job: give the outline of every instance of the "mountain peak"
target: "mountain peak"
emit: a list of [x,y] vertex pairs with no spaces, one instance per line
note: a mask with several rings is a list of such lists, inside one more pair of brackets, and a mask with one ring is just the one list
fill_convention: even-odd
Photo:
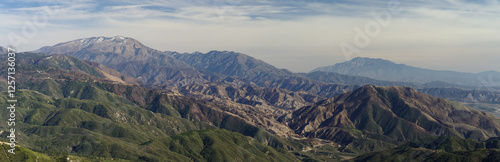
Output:
[[379,58],[375,58],[361,57],[357,57],[355,58],[354,58],[348,61],[347,61],[343,63],[356,62],[372,62],[387,63],[391,63],[395,64],[394,62],[387,60]]
[[138,42],[138,41],[132,38],[120,36],[108,37],[101,36],[99,37],[93,37],[89,38],[79,39],[79,42],[83,44],[84,45],[88,45],[98,43],[127,43],[125,42],[130,41],[136,43]]
[[350,60],[330,66],[326,66],[317,68],[311,71],[313,72],[318,71],[335,72],[343,74],[347,74],[351,71],[350,69],[362,68],[367,66],[379,68],[381,65],[386,66],[397,66],[395,65],[406,66],[402,64],[397,64],[391,61],[378,58],[357,57]]
[[80,49],[82,49],[93,46],[103,44],[101,45],[110,46],[132,46],[136,45],[140,46],[144,46],[144,45],[135,39],[129,37],[119,36],[108,37],[102,36],[97,37],[85,38],[59,44],[55,46],[70,44],[78,44],[80,45]]
[[318,71],[331,72],[348,75],[357,76],[361,76],[381,80],[401,82],[428,83],[428,82],[439,81],[460,85],[477,85],[482,83],[477,79],[480,77],[491,77],[491,80],[495,80],[500,77],[500,72],[488,71],[480,73],[469,73],[452,71],[434,70],[426,69],[410,66],[403,64],[398,64],[391,61],[377,58],[369,58],[357,57],[348,61],[329,66],[321,67],[314,69],[312,72]]
[[58,44],[54,46],[42,48],[35,52],[47,54],[61,54],[74,56],[79,59],[93,62],[105,65],[131,77],[139,78],[143,82],[149,84],[157,84],[159,85],[174,84],[174,80],[179,81],[179,84],[187,84],[187,83],[203,81],[202,74],[187,64],[174,58],[166,53],[157,50],[144,45],[135,39],[122,36],[107,37],[101,36],[74,40]]
[[[403,64],[397,64],[391,61],[379,58],[358,57],[351,59],[351,60],[336,64],[333,67],[347,66],[355,68],[354,67],[373,66],[377,66],[381,65],[388,66],[394,66],[396,65],[407,66]],[[327,68],[329,67],[319,67],[321,68],[316,68],[318,69]]]
[[148,47],[143,44],[137,40],[129,37],[120,36],[116,36],[110,37],[98,36],[100,37],[93,37],[74,40],[57,44],[54,46],[48,46],[44,47],[34,52],[49,54],[59,54],[84,53],[112,53],[117,54],[124,57],[128,59],[135,57],[139,57],[141,59],[147,58],[153,54],[160,54],[161,52]]

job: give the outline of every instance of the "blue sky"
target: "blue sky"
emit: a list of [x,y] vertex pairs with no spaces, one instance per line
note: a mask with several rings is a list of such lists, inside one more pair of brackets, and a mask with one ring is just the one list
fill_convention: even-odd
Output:
[[[76,39],[97,36],[113,36],[118,35],[132,37],[155,49],[183,52],[206,52],[212,50],[229,50],[244,53],[263,60],[276,66],[298,72],[307,72],[316,67],[330,65],[358,56],[387,59],[396,62],[424,68],[473,72],[492,70],[500,71],[500,4],[498,0],[438,0],[434,1],[412,0],[394,0],[390,1],[374,0],[245,0],[148,0],[144,1],[126,0],[112,0],[108,1],[86,0],[5,0],[0,3],[0,30],[3,35],[0,41],[1,46],[14,45],[20,51],[34,50],[42,47]],[[368,36],[368,41],[356,46],[356,39],[361,35]],[[391,17],[382,22],[373,16],[387,14]],[[21,38],[14,42],[12,38]],[[352,48],[346,48],[346,44]],[[347,49],[352,52],[346,53]]]

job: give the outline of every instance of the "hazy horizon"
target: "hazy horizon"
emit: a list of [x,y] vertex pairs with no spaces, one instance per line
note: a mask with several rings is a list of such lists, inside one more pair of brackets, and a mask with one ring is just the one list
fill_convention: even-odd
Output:
[[[3,47],[14,44],[9,38],[16,35],[21,37],[15,48],[21,51],[32,51],[44,46],[49,46],[77,39],[98,36],[113,36],[118,35],[135,38],[147,46],[163,51],[190,52],[198,51],[225,50],[243,53],[258,58],[279,68],[283,68],[296,72],[307,72],[318,67],[332,65],[356,57],[380,58],[401,64],[428,69],[467,72],[500,71],[498,64],[500,47],[500,38],[495,36],[500,34],[500,4],[495,0],[475,1],[463,0],[419,1],[402,0],[390,1],[372,1],[358,0],[329,2],[320,0],[306,1],[301,0],[289,1],[276,0],[272,1],[248,1],[236,0],[206,1],[190,0],[186,1],[170,0],[153,0],[144,2],[128,1],[106,1],[78,0],[68,1],[44,0],[0,1],[0,17],[5,21],[0,25],[0,29],[4,35],[0,42]],[[349,55],[341,51],[345,44],[353,46],[357,51]],[[360,45],[355,42],[361,33],[368,41]],[[34,22],[34,14],[39,22]]]

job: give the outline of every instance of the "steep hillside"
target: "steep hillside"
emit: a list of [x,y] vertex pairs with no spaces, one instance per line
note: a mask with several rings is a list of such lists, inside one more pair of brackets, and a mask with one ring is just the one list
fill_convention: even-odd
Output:
[[314,105],[304,107],[294,112],[288,125],[298,133],[306,136],[327,139],[346,145],[346,149],[363,150],[367,151],[390,147],[406,142],[430,136],[454,136],[464,138],[470,138],[478,140],[483,140],[500,135],[500,119],[493,116],[453,102],[433,97],[407,87],[377,87],[369,85],[360,88],[356,91],[344,94],[337,97],[319,102]]
[[[65,75],[68,77],[71,75],[79,79],[83,79],[81,74],[88,74],[91,78],[102,81],[107,82],[113,82],[125,84],[137,85],[142,84],[134,78],[124,75],[101,64],[91,62],[87,62],[83,61],[71,56],[65,55],[45,55],[30,53],[18,53],[16,56],[17,61],[17,65],[19,66],[18,70],[22,72],[23,76],[30,76],[29,79],[41,79],[45,78]],[[53,73],[53,71],[58,71],[58,73]]]
[[149,141],[143,144],[141,148],[158,150],[157,154],[170,154],[174,153],[182,155],[189,158],[174,160],[172,161],[273,161],[290,162],[299,161],[298,159],[290,155],[285,149],[274,149],[250,138],[237,133],[226,131],[228,130],[205,130],[199,131],[188,132],[180,135]]

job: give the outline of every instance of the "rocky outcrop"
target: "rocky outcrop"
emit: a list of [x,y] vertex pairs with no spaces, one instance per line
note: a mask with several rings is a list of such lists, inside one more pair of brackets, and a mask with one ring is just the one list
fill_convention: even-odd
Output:
[[193,96],[209,100],[231,101],[247,105],[259,107],[265,107],[283,109],[294,109],[313,104],[314,103],[325,98],[316,95],[304,92],[295,92],[283,89],[273,88],[265,88],[254,85],[233,86],[222,83],[211,83],[209,84],[192,84],[181,87],[179,91],[184,94]]

